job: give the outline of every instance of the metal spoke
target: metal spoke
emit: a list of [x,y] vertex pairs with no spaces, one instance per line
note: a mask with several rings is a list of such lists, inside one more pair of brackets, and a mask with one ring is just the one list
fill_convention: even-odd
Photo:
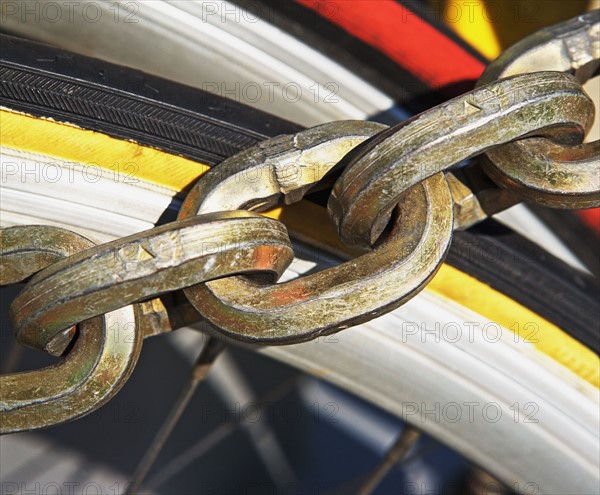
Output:
[[142,483],[174,429],[194,394],[198,386],[207,375],[211,366],[224,349],[225,347],[222,341],[214,338],[209,338],[199,355],[184,386],[166,419],[158,431],[154,439],[138,465],[126,490],[124,495],[135,495],[138,491]]
[[390,471],[396,465],[404,459],[409,451],[413,447],[420,437],[421,433],[417,429],[407,425],[404,429],[401,434],[385,455],[381,463],[369,474],[367,478],[362,484],[357,491],[357,495],[370,495]]
[[[201,458],[244,424],[244,420],[229,419],[223,422],[216,428],[197,441],[194,445],[182,452],[170,461],[148,481],[147,488],[154,489],[160,486],[176,475],[191,464]],[[298,374],[284,381],[259,398],[258,403],[261,412],[267,403],[279,400],[288,394],[297,385]]]

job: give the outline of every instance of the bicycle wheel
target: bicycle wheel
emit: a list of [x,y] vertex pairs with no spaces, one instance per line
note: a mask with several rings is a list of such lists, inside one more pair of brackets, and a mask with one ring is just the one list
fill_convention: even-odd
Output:
[[[335,347],[323,342],[265,349],[260,351],[324,377],[396,414],[401,415],[489,469],[509,484],[533,481],[547,492],[587,493],[596,482],[594,458],[597,422],[597,358],[583,346],[559,329],[465,274],[448,267],[440,272],[439,283],[410,304],[378,322],[342,332]],[[104,202],[63,185],[42,180],[32,192],[20,186],[19,173],[6,174],[3,183],[3,225],[37,219],[110,237],[155,223],[180,190],[198,175],[199,165],[183,155],[207,162],[219,152],[223,159],[229,151],[223,143],[238,143],[240,149],[268,134],[295,129],[291,125],[254,112],[261,126],[223,117],[217,108],[230,108],[241,120],[254,113],[245,108],[220,101],[206,107],[210,112],[192,114],[203,123],[194,129],[180,124],[191,110],[171,99],[188,89],[106,64],[67,55],[69,74],[60,69],[61,58],[39,56],[48,48],[32,45],[13,60],[4,56],[3,105],[12,110],[3,112],[2,141],[6,156],[29,162],[50,163],[44,156],[90,166],[89,155],[96,156],[95,167],[110,170],[110,162],[103,161],[101,150],[117,146],[125,164],[128,152],[144,158],[135,174],[136,182],[120,192],[100,178],[96,183]],[[446,321],[473,322],[480,328],[502,319],[502,313],[491,317],[474,312],[465,299],[459,301],[451,288],[462,284],[478,291],[513,317],[520,309],[537,324],[544,335],[536,345],[518,338],[502,324],[498,341],[483,332],[461,335],[457,342],[427,342],[427,329]],[[497,404],[501,413],[496,423],[482,418],[429,422],[421,413],[447,404],[472,403]],[[515,423],[512,404],[536,402],[540,412],[539,423]],[[90,217],[55,215],[72,209],[72,202],[104,222],[89,230]],[[150,210],[143,205],[123,204],[134,187],[146,196],[146,204],[162,205]],[[539,455],[524,459],[517,437]],[[422,405],[414,418],[405,407],[407,403]],[[36,201],[40,205],[54,204],[55,211],[32,208]],[[135,105],[123,107],[123,100],[135,101]],[[555,457],[557,444],[565,456]],[[197,102],[209,97],[197,92]],[[26,141],[28,136],[41,136],[45,138]],[[165,166],[179,174],[165,174]],[[66,145],[71,138],[80,147]],[[166,154],[160,147],[182,155]],[[574,275],[577,284],[586,278]],[[17,54],[21,42],[13,42]],[[132,137],[142,144],[124,141]],[[142,94],[132,95],[132,86]],[[214,131],[216,119],[221,132]],[[565,466],[569,466],[569,476],[564,475]],[[152,166],[161,160],[161,169]],[[88,77],[77,71],[81,66]]]

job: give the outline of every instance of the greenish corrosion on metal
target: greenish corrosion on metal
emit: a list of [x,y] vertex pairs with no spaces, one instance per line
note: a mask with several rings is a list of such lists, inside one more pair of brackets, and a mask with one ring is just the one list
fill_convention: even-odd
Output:
[[64,350],[65,339],[61,338],[58,346],[55,339],[74,324],[109,312],[129,304],[146,300],[215,278],[242,273],[260,273],[275,281],[293,259],[293,252],[287,231],[281,222],[244,211],[206,215],[178,221],[89,249],[56,263],[36,274],[11,304],[11,314],[17,340],[23,344],[57,354]]
[[410,188],[435,175],[448,170],[463,160],[497,148],[500,155],[505,152],[505,143],[531,135],[559,136],[569,142],[580,140],[594,115],[594,105],[573,76],[561,73],[539,73],[516,76],[491,83],[456,98],[381,133],[367,143],[353,156],[344,172],[334,186],[328,205],[343,241],[350,245],[369,246],[375,242],[389,223],[392,211]]
[[[587,123],[583,123],[579,138],[575,141],[558,139],[568,137],[560,135],[550,136],[546,139],[540,138],[520,140],[486,152],[488,160],[482,162],[485,171],[495,182],[528,200],[553,208],[588,208],[600,206],[600,141],[581,145],[584,135],[590,128],[594,117],[593,112]],[[559,24],[542,30],[524,39],[507,50],[488,67],[478,82],[479,86],[514,75],[544,71],[558,71],[572,73],[582,85],[600,69],[600,17],[596,10]],[[563,109],[557,106],[547,110],[558,112]]]
[[[441,173],[424,182],[408,194],[406,200],[399,208],[398,218],[385,242],[356,259],[314,274],[276,285],[263,285],[245,277],[231,277],[188,288],[183,291],[196,309],[216,327],[220,333],[237,340],[263,344],[287,344],[309,340],[321,335],[335,332],[374,318],[402,304],[419,292],[437,271],[449,245],[453,226],[453,206],[448,184]],[[321,125],[291,136],[281,136],[250,149],[220,164],[218,168],[205,174],[191,191],[183,205],[180,217],[251,206],[263,209],[282,201],[289,203],[300,200],[304,193],[338,167],[350,149],[357,146],[386,128],[378,124],[355,121],[347,121]],[[262,177],[258,184],[245,178],[256,176]]]
[[[114,329],[136,324],[135,310],[131,305],[80,324],[72,347],[67,354],[61,357],[59,363],[45,368],[0,376],[0,433],[6,433],[40,428],[72,420],[95,410],[116,394],[128,378],[139,356],[142,339],[141,335],[135,335],[129,340],[114,334]],[[70,231],[48,226],[23,226],[0,229],[0,264],[2,268],[0,282],[4,285],[20,282],[49,265],[93,246],[92,242]],[[69,330],[67,342],[76,334]]]

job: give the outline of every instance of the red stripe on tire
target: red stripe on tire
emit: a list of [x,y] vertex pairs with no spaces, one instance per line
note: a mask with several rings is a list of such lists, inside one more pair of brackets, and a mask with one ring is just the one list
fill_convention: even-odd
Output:
[[397,63],[405,68],[432,88],[439,88],[464,81],[478,79],[485,68],[484,64],[450,39],[411,11],[393,0],[348,0],[344,1],[296,0],[300,4],[315,11],[320,15],[384,54]]
[[600,234],[600,209],[594,208],[595,209],[580,210],[574,211],[577,215],[584,223],[598,234]]

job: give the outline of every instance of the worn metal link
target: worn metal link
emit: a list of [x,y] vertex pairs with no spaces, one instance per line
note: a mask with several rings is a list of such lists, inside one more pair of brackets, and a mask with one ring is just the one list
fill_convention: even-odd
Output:
[[[185,293],[195,307],[223,333],[235,339],[264,344],[296,343],[337,331],[387,312],[413,297],[437,271],[448,247],[453,225],[452,199],[444,176],[439,176],[424,182],[411,193],[398,212],[398,219],[385,242],[375,250],[338,266],[284,283],[270,286],[262,286],[240,277],[223,279],[185,289]],[[227,160],[204,176],[188,195],[179,217],[244,207],[253,202],[255,208],[263,209],[276,203],[283,196],[288,203],[300,199],[307,186],[317,182],[354,147],[379,131],[384,126],[354,121],[326,124],[258,146]],[[244,177],[260,177],[259,187]]]
[[[0,375],[0,433],[37,429],[71,420],[91,412],[112,398],[124,384],[133,370],[141,350],[142,336],[136,331],[136,312],[133,306],[127,306],[81,323],[74,345],[58,364],[41,369],[19,373]],[[54,227],[40,226],[20,226],[0,230],[0,285],[6,285],[21,282],[34,273],[82,249],[92,248],[93,243],[75,233]]]
[[582,84],[595,75],[600,67],[600,11],[594,10],[564,22],[542,29],[518,42],[507,49],[487,67],[477,83],[480,86],[499,79],[515,75],[540,71],[555,71],[572,73]]
[[205,281],[229,275],[259,271],[263,280],[275,281],[293,259],[293,251],[284,226],[280,222],[243,211],[200,216],[178,221],[87,250],[56,263],[34,276],[12,303],[11,312],[17,340],[26,345],[60,355],[68,344],[68,340],[62,338],[65,330],[80,322],[134,302],[141,301]]
[[479,154],[493,147],[533,134],[544,135],[567,142],[577,142],[591,125],[594,114],[594,104],[582,90],[580,85],[571,75],[560,73],[540,73],[517,76],[491,83],[449,101],[379,134],[356,153],[333,188],[328,206],[343,241],[350,245],[367,246],[373,245],[389,222],[391,212],[400,201],[403,193],[413,186],[434,175],[449,169],[461,161]]
[[[66,353],[59,364],[39,370],[0,376],[0,432],[4,433],[47,426],[70,420],[91,412],[111,398],[124,384],[138,359],[143,337],[199,319],[188,315],[186,307],[172,319],[160,299],[154,299],[135,306],[130,303],[155,297],[191,284],[231,274],[258,273],[265,282],[275,282],[291,261],[293,253],[285,227],[279,222],[244,211],[199,216],[176,222],[96,247],[92,242],[74,233],[53,227],[29,226],[0,229],[0,285],[15,284],[33,276],[12,303],[12,317],[18,342],[58,355]],[[74,336],[76,341],[67,349]]]
[[[495,182],[526,199],[547,206],[557,208],[588,208],[600,205],[600,141],[585,144],[561,143],[543,138],[516,141],[486,153],[488,160],[482,160],[484,170]],[[583,84],[600,70],[600,16],[598,11],[593,11],[569,21],[540,31],[516,44],[505,52],[487,68],[478,83],[480,86],[494,80],[518,74],[540,71],[562,71],[572,73]]]

